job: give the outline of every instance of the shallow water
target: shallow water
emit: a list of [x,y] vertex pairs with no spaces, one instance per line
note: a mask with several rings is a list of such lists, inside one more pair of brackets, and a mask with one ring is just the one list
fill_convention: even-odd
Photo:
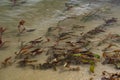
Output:
[[[12,3],[7,0],[0,0],[0,26],[6,27],[8,29],[5,33],[3,37],[5,41],[10,41],[9,43],[4,46],[8,46],[7,48],[5,47],[1,48],[0,51],[0,62],[4,60],[5,58],[10,56],[14,56],[14,52],[18,50],[20,45],[20,42],[23,41],[27,42],[45,34],[48,28],[54,26],[56,26],[57,21],[61,20],[69,16],[72,16],[81,15],[92,10],[106,5],[110,7],[111,9],[110,13],[108,13],[106,18],[108,18],[112,16],[114,17],[114,16],[120,19],[120,15],[119,17],[120,11],[117,10],[120,9],[120,7],[115,5],[112,5],[106,2],[109,0],[100,0],[100,2],[95,2],[91,3],[90,4],[88,0],[70,0],[73,1],[79,1],[76,3],[79,3],[79,6],[72,9],[72,10],[65,12],[64,13],[65,7],[65,2],[69,1],[67,0],[27,0],[24,2],[24,0],[22,0],[18,2],[16,6],[12,6]],[[34,70],[27,68],[18,68],[14,65],[11,66],[0,70],[0,80],[44,80],[88,80],[92,77],[95,79],[93,80],[100,80],[101,74],[102,71],[106,70],[112,72],[118,71],[112,67],[114,66],[111,66],[107,65],[103,66],[99,63],[98,63],[94,74],[89,74],[89,69],[87,65],[80,66],[80,71],[78,72],[64,72],[49,70],[44,71],[40,70]],[[31,33],[25,33],[24,35],[20,36],[17,35],[17,28],[18,22],[22,19],[24,19],[26,22],[25,27],[29,29],[29,28],[36,29],[36,31]],[[102,23],[104,21],[98,20],[91,21],[83,25],[89,26],[85,29],[87,30],[91,29],[96,26]],[[118,28],[111,28],[106,32],[109,33],[109,32],[116,33],[120,33],[119,30],[119,23],[116,27]],[[42,61],[46,58],[44,54],[37,58],[41,61]],[[64,23],[66,24],[61,24],[64,25],[69,25],[69,23]],[[93,49],[93,51],[95,51],[101,53],[99,50],[97,51]],[[71,23],[74,23],[74,21],[71,21]],[[21,1],[23,2],[23,3],[21,3]],[[102,37],[104,36],[99,36]]]

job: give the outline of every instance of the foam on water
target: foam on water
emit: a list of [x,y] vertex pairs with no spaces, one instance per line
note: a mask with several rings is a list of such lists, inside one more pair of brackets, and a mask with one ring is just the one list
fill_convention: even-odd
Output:
[[25,4],[25,6],[30,6],[34,5],[39,2],[43,0],[27,0]]
[[[5,14],[3,13],[2,12],[8,11],[6,12],[11,11],[13,11],[15,13],[14,11],[19,9],[26,10],[25,6],[26,7],[32,6],[41,1],[43,0],[23,0],[17,1],[17,2],[16,6],[11,6],[14,4],[10,1],[8,1],[0,0],[0,6],[2,10],[3,11],[1,12],[0,13]],[[2,9],[2,8],[3,8],[4,9]]]
[[[93,4],[85,3],[80,2],[80,0],[79,1],[78,5],[79,4],[80,5],[73,8],[69,11],[64,12],[64,11],[57,10],[55,11],[55,15],[54,15],[56,18],[56,15],[58,20],[62,20],[66,18],[67,17],[73,16],[77,16],[82,15],[96,8],[100,7],[100,4],[96,4],[92,3]],[[73,2],[78,2],[78,0],[70,0],[69,2],[75,3]]]
[[[20,3],[24,2],[26,6],[27,5],[33,5],[43,0],[19,0],[16,2]],[[0,6],[7,5],[13,3],[9,0],[0,0]]]

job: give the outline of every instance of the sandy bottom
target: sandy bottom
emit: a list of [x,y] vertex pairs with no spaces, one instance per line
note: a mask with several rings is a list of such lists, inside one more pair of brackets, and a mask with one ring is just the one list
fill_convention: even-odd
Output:
[[[59,71],[47,70],[33,70],[29,68],[20,68],[16,67],[16,64],[11,65],[13,66],[9,66],[6,68],[0,69],[0,80],[37,80],[35,79],[40,80],[89,80],[92,76],[93,78],[93,80],[100,80],[102,73],[102,71],[116,72],[120,72],[120,71],[115,69],[114,66],[110,65],[104,65],[104,66],[99,62],[98,62],[95,69],[95,73],[90,74],[89,71],[88,65],[80,65],[80,71],[76,72],[69,71],[63,72],[62,73],[58,70]],[[20,36],[17,35],[17,31],[15,30],[10,31],[5,33],[5,36],[3,36],[4,40],[11,41],[7,43],[0,49],[0,62],[1,62],[6,58],[10,56],[15,56],[14,53],[15,51],[19,50],[19,45],[20,47],[21,41],[29,42],[27,41],[29,41],[37,38],[41,36],[45,35],[46,32],[49,27],[56,26],[57,20],[52,18],[48,18],[42,22],[41,20],[40,24],[38,20],[34,20],[37,21],[30,25],[31,27],[28,28],[33,28],[32,25],[37,30],[33,32],[26,32]],[[118,18],[118,20],[117,24],[111,26],[107,28],[106,32],[103,33],[97,36],[93,41],[93,42],[104,38],[107,34],[111,33],[120,34],[120,19],[120,10],[119,12],[120,7],[116,6],[113,6],[109,12],[104,14],[105,17],[108,18],[114,17]],[[81,25],[81,24],[86,26],[85,32],[86,31],[88,31],[101,24],[102,22],[103,24],[103,20],[99,19],[95,20],[92,20],[88,22],[84,23],[77,23],[77,24]],[[92,49],[92,52],[97,53],[101,55],[102,54],[101,50],[104,49],[107,44],[101,46],[96,48],[95,44]],[[75,20],[70,20],[70,22],[68,23],[67,21],[64,25],[63,23],[63,26],[68,26],[73,24],[77,22],[73,21]],[[45,58],[45,54],[43,54],[37,57],[40,61],[43,61]],[[117,45],[120,47],[120,46],[118,43]],[[42,29],[41,27],[42,25]]]

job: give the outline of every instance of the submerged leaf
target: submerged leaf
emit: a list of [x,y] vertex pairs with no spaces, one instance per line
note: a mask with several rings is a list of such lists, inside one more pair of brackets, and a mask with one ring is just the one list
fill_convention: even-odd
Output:
[[78,57],[79,57],[83,54],[73,54],[73,56]]
[[84,63],[89,63],[89,60],[84,59],[80,60]]
[[99,59],[101,57],[97,54],[94,54],[94,57]]
[[116,66],[117,69],[120,69],[120,63],[117,63]]
[[90,67],[90,72],[94,73],[95,64],[91,64]]

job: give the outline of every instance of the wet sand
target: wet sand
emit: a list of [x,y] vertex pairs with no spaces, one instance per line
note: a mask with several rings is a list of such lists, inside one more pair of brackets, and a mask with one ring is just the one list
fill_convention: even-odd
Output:
[[[17,68],[15,64],[6,68],[0,70],[0,79],[3,80],[36,80],[34,79],[43,80],[51,80],[49,79],[56,80],[89,80],[92,76],[94,79],[95,80],[100,80],[102,72],[103,71],[115,72],[119,72],[119,70],[114,69],[114,66],[110,65],[104,65],[104,66],[99,62],[96,67],[95,69],[95,73],[91,74],[89,73],[89,69],[87,65],[80,65],[80,71],[78,72],[74,72],[70,71],[61,73],[59,71],[47,70],[33,70],[29,68]],[[34,39],[39,37],[45,35],[46,32],[49,27],[56,26],[57,20],[58,22],[60,18],[61,20],[61,17],[56,19],[55,15],[51,16],[54,12],[49,15],[48,15],[46,11],[44,12],[43,10],[43,12],[39,14],[35,13],[37,14],[31,18],[26,18],[26,24],[25,24],[27,28],[35,28],[36,30],[36,31],[28,33],[29,32],[26,32],[22,35],[21,36],[17,36],[17,27],[16,29],[17,23],[21,18],[16,19],[16,21],[12,23],[12,25],[9,24],[12,22],[9,22],[7,26],[11,26],[6,28],[10,29],[7,31],[6,32],[3,37],[4,39],[10,41],[10,42],[1,48],[0,53],[0,61],[3,61],[6,57],[13,56],[15,51],[19,50],[20,42],[21,41],[27,41],[27,42]],[[114,25],[109,27],[106,32],[101,34],[97,36],[95,40],[98,40],[106,36],[106,34],[110,33],[114,33],[118,34],[120,33],[119,30],[120,29],[119,26],[120,25],[119,23],[120,15],[119,17],[120,11],[118,11],[120,7],[118,6],[114,6],[109,8],[111,8],[111,11],[106,14],[105,12],[104,16],[106,16],[106,18],[114,17],[118,18],[118,23]],[[99,19],[95,20],[93,20],[85,23],[79,23],[79,21],[78,20],[77,24],[83,25],[84,24],[86,27],[85,31],[88,31],[101,24],[102,22],[103,24],[103,20]],[[96,46],[93,46],[93,50],[92,51],[100,54],[100,55],[102,54],[101,49],[102,49],[107,45],[104,45],[96,48]],[[71,21],[64,23],[66,24],[60,24],[63,25],[68,26],[73,24],[77,22],[73,21],[75,20],[69,20]],[[37,58],[37,59],[44,60],[45,56],[45,54],[43,54],[38,57]],[[74,9],[69,12],[66,12],[66,14],[69,14],[70,12],[74,14],[74,10],[77,8],[72,8]],[[43,16],[39,18],[36,18],[40,15],[43,15],[45,12],[45,16]],[[22,16],[27,17],[27,13],[25,14],[19,16]],[[61,3],[61,8],[63,7],[64,9],[63,3],[65,2]],[[52,12],[53,11],[57,9],[55,8],[56,9],[52,8],[52,9],[50,8]],[[0,23],[2,24],[6,26],[5,23]],[[41,7],[43,6],[42,10],[44,7],[44,5],[41,5]],[[5,48],[3,48],[7,46],[9,47]],[[56,2],[59,3],[60,1]],[[60,7],[57,8],[60,9]],[[78,16],[81,17],[81,16],[82,15]],[[71,23],[71,24],[68,23],[72,22]],[[55,4],[54,6],[56,6]],[[51,6],[47,6],[49,7]],[[34,18],[36,19],[33,19]],[[13,26],[15,27],[12,27]],[[119,47],[119,44],[118,45]]]

